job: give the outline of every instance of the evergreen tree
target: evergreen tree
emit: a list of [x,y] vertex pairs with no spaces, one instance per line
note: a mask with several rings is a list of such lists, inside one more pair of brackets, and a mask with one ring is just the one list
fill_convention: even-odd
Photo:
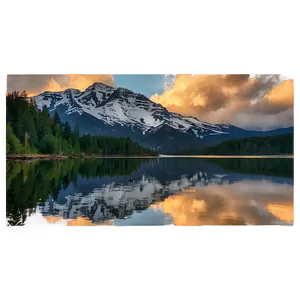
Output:
[[28,98],[28,94],[24,89],[23,92],[20,94],[20,98],[22,98],[26,100],[27,96]]
[[73,150],[72,139],[73,138],[69,137],[68,142],[68,149],[67,152],[68,150],[67,154],[69,155],[72,155],[73,154]]
[[74,150],[74,154],[79,155],[81,153],[79,141],[78,139],[75,143]]
[[38,123],[39,124],[38,129],[39,133],[39,137],[41,138],[45,135],[50,134],[52,134],[52,123],[49,112],[47,106],[44,105],[42,109]]
[[31,145],[34,146],[36,145],[38,137],[37,134],[33,117],[30,110],[28,109],[27,109],[24,111],[23,120],[20,121],[23,122],[23,126],[25,132],[24,135],[24,139],[27,134],[27,138],[30,138]]
[[71,138],[72,131],[70,126],[68,122],[66,121],[64,125],[63,136],[66,140],[69,140],[70,136]]
[[59,115],[57,111],[55,111],[52,121],[52,127],[53,133],[56,133],[56,125],[61,126],[61,123]]
[[68,150],[69,146],[68,141],[66,139],[62,138],[62,153],[67,154],[69,154],[69,148]]
[[57,123],[55,127],[55,153],[57,154],[61,154],[62,150],[62,140],[60,132],[60,127],[58,123]]
[[79,141],[80,134],[79,133],[79,127],[77,123],[73,131],[72,136],[73,144],[75,147],[75,142],[78,141]]
[[92,153],[95,154],[100,155],[101,153],[101,151],[98,145],[98,138],[97,136],[93,136],[92,139]]
[[26,132],[25,131],[24,142],[24,149],[25,153],[30,153],[29,137],[28,133]]
[[38,118],[38,110],[35,102],[33,98],[30,98],[29,102],[29,106],[30,112],[32,116],[34,121],[35,127],[37,130],[38,122],[37,124]]
[[51,132],[50,134],[46,134],[43,138],[41,142],[40,151],[42,153],[48,154],[46,153],[53,154],[55,151],[55,142],[56,140],[54,136],[53,136]]
[[6,153],[10,153],[11,147],[9,143],[7,141],[6,143]]
[[9,122],[6,125],[6,148],[8,153],[17,154],[19,154],[23,152],[24,150],[22,145],[20,141],[15,135]]

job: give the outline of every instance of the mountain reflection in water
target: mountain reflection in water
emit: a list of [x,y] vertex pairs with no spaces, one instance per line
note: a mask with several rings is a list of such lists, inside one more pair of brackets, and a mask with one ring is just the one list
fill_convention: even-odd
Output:
[[244,159],[160,158],[154,159],[78,159],[24,162],[7,161],[7,221],[10,226],[37,225],[80,226],[113,225],[117,226],[136,225],[189,225],[193,226],[206,225],[292,225],[294,221],[293,204],[293,159]]

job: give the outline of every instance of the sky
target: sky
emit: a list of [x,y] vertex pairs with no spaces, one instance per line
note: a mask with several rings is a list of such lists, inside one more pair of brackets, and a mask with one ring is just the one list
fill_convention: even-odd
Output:
[[36,95],[44,91],[60,91],[70,88],[76,88],[82,91],[95,82],[102,82],[111,86],[127,88],[144,95],[153,101],[161,104],[171,111],[190,116],[194,116],[203,121],[218,124],[231,124],[245,129],[264,130],[293,126],[294,114],[294,81],[286,76],[278,75],[233,74],[221,75],[161,74],[141,75],[93,75],[74,74],[70,75],[8,75],[7,88],[8,93],[14,90],[26,90],[30,96]]

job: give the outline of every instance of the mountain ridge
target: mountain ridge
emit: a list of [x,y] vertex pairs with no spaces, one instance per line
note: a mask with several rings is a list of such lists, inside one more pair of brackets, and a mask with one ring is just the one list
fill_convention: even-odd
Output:
[[[128,136],[142,145],[163,152],[168,152],[193,147],[206,147],[231,138],[273,134],[271,131],[251,131],[227,124],[213,124],[202,121],[192,116],[184,116],[180,114],[168,111],[165,107],[158,103],[155,103],[145,96],[128,89],[119,87],[113,87],[100,82],[95,82],[83,91],[71,88],[58,92],[54,92],[46,91],[38,95],[33,97],[38,108],[41,109],[45,105],[49,108],[50,114],[56,110],[59,114],[63,122],[68,121],[72,127],[78,125],[82,134],[90,133],[99,135]],[[293,127],[286,131],[293,132]]]

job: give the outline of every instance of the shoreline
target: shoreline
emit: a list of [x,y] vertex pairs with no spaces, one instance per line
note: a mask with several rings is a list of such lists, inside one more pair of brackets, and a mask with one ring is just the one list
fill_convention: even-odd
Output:
[[99,158],[156,158],[160,156],[156,156],[144,155],[146,156],[136,155],[129,156],[115,155],[104,156],[98,155],[83,155],[85,156],[78,155],[74,155],[70,156],[66,155],[48,154],[13,154],[9,155],[6,155],[6,160],[41,160],[62,159],[76,159],[81,158],[79,159]]
[[203,158],[290,158],[294,159],[294,155],[292,154],[284,154],[280,155],[159,155],[160,158]]
[[123,155],[86,155],[82,156],[78,155],[66,156],[68,155],[46,154],[11,154],[6,156],[6,160],[41,160],[64,159],[73,159],[82,158],[80,159],[111,158],[142,158],[251,158],[285,158],[294,159],[294,155],[159,155],[144,155],[146,156],[138,155],[127,156]]

